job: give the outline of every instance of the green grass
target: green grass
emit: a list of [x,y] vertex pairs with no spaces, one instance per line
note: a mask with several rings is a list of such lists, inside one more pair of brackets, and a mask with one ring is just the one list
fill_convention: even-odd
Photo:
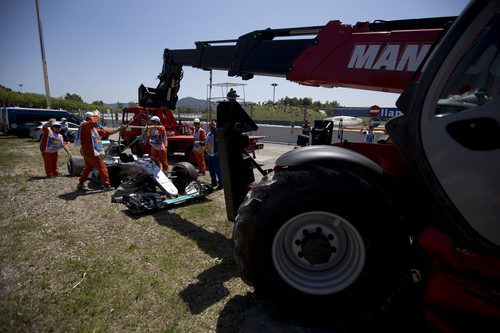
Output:
[[[0,136],[0,142],[0,242],[0,331],[158,331],[173,332],[216,331],[220,317],[228,331],[237,331],[242,323],[242,314],[248,304],[229,302],[235,297],[244,297],[249,290],[236,276],[236,267],[232,258],[232,246],[230,240],[232,225],[226,221],[221,191],[195,204],[186,205],[137,218],[124,214],[124,206],[110,203],[111,192],[98,192],[76,197],[74,191],[77,179],[63,176],[49,179],[44,177],[43,163],[35,141],[23,138]],[[64,175],[67,158],[63,152],[59,157],[60,170]]]
[[[325,118],[332,117],[331,112],[325,110],[326,114],[321,114],[318,109],[306,108],[306,109],[299,107],[294,107],[279,105],[254,105],[253,107],[249,106],[244,106],[245,111],[250,115],[255,122],[260,123],[268,122],[273,124],[288,125],[292,123],[301,125],[305,117],[308,120],[310,124],[316,120],[324,120]],[[366,126],[368,125],[368,121],[371,117],[358,117],[364,121],[361,125]],[[203,114],[202,117],[208,119],[208,114]]]
[[[312,122],[315,120],[321,120],[329,116],[327,111],[326,115],[321,114],[318,109],[306,108],[278,105],[254,105],[252,106],[244,106],[245,111],[257,122],[266,122],[264,121],[287,123],[293,122],[301,124],[305,116],[308,121]],[[208,114],[203,114],[201,117],[208,118]]]
[[328,115],[323,115],[317,110],[308,108],[306,109],[298,107],[285,106],[281,105],[272,106],[262,105],[254,105],[253,107],[245,106],[245,111],[252,116],[254,120],[261,121],[270,120],[275,121],[279,121],[302,122],[305,116],[309,121],[313,121],[319,119],[324,119]]

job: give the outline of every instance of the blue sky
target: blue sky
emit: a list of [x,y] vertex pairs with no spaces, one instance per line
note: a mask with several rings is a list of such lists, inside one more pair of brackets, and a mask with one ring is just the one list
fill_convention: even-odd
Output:
[[[39,0],[51,92],[52,96],[62,96],[67,92],[79,94],[85,101],[102,100],[106,102],[127,102],[137,100],[137,88],[141,83],[155,87],[157,83],[156,76],[161,71],[163,49],[194,48],[194,41],[233,38],[257,29],[323,25],[335,18],[347,24],[363,21],[458,15],[469,1],[463,0],[431,0],[325,1],[271,1],[216,1],[90,0],[80,1],[58,0]],[[0,66],[0,84],[18,90],[18,83],[23,83],[23,91],[43,93],[44,88],[34,0],[0,0],[0,43],[1,47]],[[214,71],[214,82],[228,82],[247,83],[245,90],[247,101],[261,101],[272,99],[272,82],[277,83],[276,99],[286,96],[311,97],[315,100],[336,100],[346,106],[366,106],[376,104],[383,106],[393,106],[398,95],[339,88],[333,89],[305,87],[289,82],[282,78],[259,77],[243,82],[240,78],[228,77],[226,72]],[[190,96],[205,99],[209,75],[206,71],[186,68],[178,97]]]

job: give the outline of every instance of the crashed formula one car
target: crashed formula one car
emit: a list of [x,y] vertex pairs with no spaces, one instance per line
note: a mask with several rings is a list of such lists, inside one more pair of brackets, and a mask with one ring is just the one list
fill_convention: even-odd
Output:
[[[133,154],[119,153],[124,149],[113,143],[107,150],[103,158],[108,170],[110,181],[110,185],[117,188],[116,192],[112,195],[112,202],[122,202],[133,214],[140,214],[157,209],[170,206],[203,197],[212,192],[211,185],[197,181],[197,173],[195,167],[187,162],[180,162],[176,164],[166,173],[155,164],[153,159],[146,155],[140,158]],[[72,176],[79,176],[84,168],[84,157],[74,156],[67,162],[68,173]],[[100,177],[95,169],[89,174],[89,180],[95,184],[100,184]]]

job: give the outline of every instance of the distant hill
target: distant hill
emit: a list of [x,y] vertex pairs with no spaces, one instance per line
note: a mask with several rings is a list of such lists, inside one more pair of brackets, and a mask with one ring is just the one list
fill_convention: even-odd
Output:
[[[183,97],[185,98],[180,98],[177,103],[177,107],[188,108],[195,109],[204,110],[207,108],[207,104],[206,100],[202,99],[199,99],[191,97]],[[116,103],[105,103],[104,105],[109,108],[117,108],[117,106],[118,102]],[[212,103],[212,108],[216,110],[217,104],[218,103],[212,102]],[[128,107],[130,103],[124,103],[120,102],[123,106],[124,107]],[[246,101],[248,102],[245,103],[250,104],[254,104],[256,103]]]
[[[186,107],[196,109],[206,109],[207,103],[206,105],[206,100],[197,99],[192,97],[186,97],[178,100],[177,105],[179,107]],[[117,106],[118,102],[116,103],[105,103],[104,105],[109,108],[117,108]],[[120,102],[123,106],[124,107],[128,107],[130,103]],[[216,103],[211,103],[214,108],[216,107]]]
[[104,103],[105,106],[109,108],[117,108],[118,103],[121,103],[123,107],[128,107],[129,105],[129,103],[124,103],[119,102],[115,103]]
[[[191,97],[185,97],[178,100],[177,105],[179,107],[187,107],[195,109],[206,109],[207,107],[207,101],[205,100],[198,99]],[[216,103],[212,103],[212,107],[214,108],[216,107]]]
[[[205,110],[207,108],[207,104],[206,100],[198,99],[191,97],[185,97],[178,100],[177,105],[179,107],[187,107],[195,109],[201,109]],[[212,103],[212,108],[216,110],[217,104],[218,103],[212,102]],[[255,103],[247,101],[246,100],[246,104],[250,105],[251,104],[255,104]]]

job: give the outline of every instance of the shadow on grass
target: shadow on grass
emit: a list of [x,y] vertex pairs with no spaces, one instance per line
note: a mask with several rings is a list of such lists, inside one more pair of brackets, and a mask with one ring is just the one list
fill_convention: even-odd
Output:
[[28,177],[28,181],[31,181],[42,180],[51,178],[52,177],[44,176],[33,176],[29,178]]
[[219,314],[216,331],[219,332],[223,332],[242,331],[242,329],[246,320],[247,311],[246,310],[250,308],[255,306],[254,300],[251,294],[247,292],[246,296],[238,295],[232,298],[226,303],[224,307]]
[[5,132],[0,135],[0,140],[12,139],[19,138],[29,139],[34,140],[29,135],[29,131],[22,131],[18,132],[11,132],[5,133]]
[[74,177],[69,175],[65,175],[61,174],[61,171],[58,172],[60,172],[59,175],[55,176],[49,177],[45,175],[32,176],[27,179],[29,181],[34,181],[51,179],[60,178],[74,178]]
[[23,138],[25,139],[24,142],[29,143],[38,143],[41,141],[30,137],[27,138]]
[[100,190],[98,186],[94,185],[93,186],[89,185],[88,189],[78,190],[75,184],[75,190],[71,192],[59,195],[58,194],[58,198],[67,201],[73,201],[77,199],[78,197],[83,196],[91,195],[103,192]]
[[319,323],[315,322],[305,323],[300,316],[291,315],[284,312],[270,304],[257,300],[251,292],[244,295],[237,295],[229,300],[219,314],[216,331],[219,332],[232,332],[237,331],[243,333],[252,332],[301,332],[316,333],[338,332],[348,333],[345,331],[333,330],[331,326],[326,325],[322,327]]
[[186,302],[192,314],[199,314],[212,305],[218,302],[230,294],[229,290],[224,286],[224,282],[229,280],[237,275],[236,263],[234,261],[232,253],[232,242],[221,233],[204,230],[203,225],[197,225],[185,219],[181,218],[178,214],[172,213],[167,210],[159,210],[151,214],[156,220],[158,224],[167,227],[196,242],[200,249],[217,261],[217,264],[204,271],[197,276],[197,282],[188,285],[180,293],[180,297]]
[[32,181],[43,180],[53,178],[70,178],[79,179],[75,177],[67,174],[62,174],[61,171],[62,167],[59,166],[59,175],[50,177],[43,175],[32,176],[27,179],[28,181]]

